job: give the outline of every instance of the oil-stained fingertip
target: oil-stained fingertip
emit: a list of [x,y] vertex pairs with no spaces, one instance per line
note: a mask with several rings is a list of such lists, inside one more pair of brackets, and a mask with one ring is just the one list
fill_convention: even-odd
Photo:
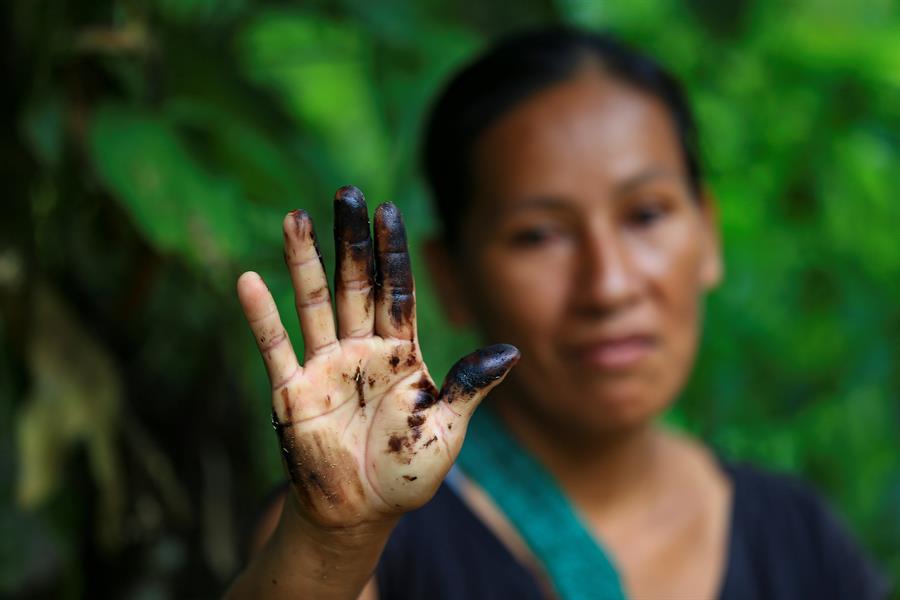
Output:
[[302,209],[293,209],[287,213],[285,219],[293,221],[309,219],[309,214],[306,210]]
[[451,368],[440,394],[450,402],[459,395],[470,396],[498,381],[517,363],[521,356],[519,350],[514,346],[507,344],[495,344],[476,351],[461,359]]
[[363,192],[358,188],[352,185],[346,185],[339,188],[336,192],[334,198],[335,202],[341,202],[356,205],[365,204],[365,198]]
[[388,201],[382,203],[377,207],[376,212],[382,215],[382,218],[387,219],[393,218],[400,219],[400,212],[398,208],[393,202]]
[[362,192],[353,186],[346,186],[339,189],[335,196],[334,205],[335,220],[334,225],[335,240],[339,243],[354,244],[370,239],[370,230],[367,206]]
[[474,356],[485,376],[490,377],[497,378],[501,377],[518,362],[521,357],[520,351],[513,345],[500,343],[492,345],[478,350],[469,357]]
[[285,235],[292,234],[299,235],[311,229],[311,218],[307,211],[302,209],[294,209],[287,213],[283,221],[283,230]]
[[521,354],[517,347],[510,344],[500,343],[491,345],[476,351],[476,355],[484,357],[487,359],[500,359],[513,361],[513,364],[519,360],[521,356]]
[[375,226],[376,236],[379,241],[379,251],[395,252],[406,250],[407,244],[407,239],[404,225],[401,213],[397,206],[390,202],[386,202],[378,206],[375,213]]

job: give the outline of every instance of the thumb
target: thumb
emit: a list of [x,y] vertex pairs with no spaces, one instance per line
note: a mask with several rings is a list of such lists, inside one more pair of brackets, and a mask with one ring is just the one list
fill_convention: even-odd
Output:
[[496,344],[478,350],[462,358],[450,369],[439,395],[439,400],[447,403],[454,413],[458,414],[466,424],[469,418],[485,396],[498,384],[502,381],[510,370],[518,361],[521,355],[517,348],[508,344]]

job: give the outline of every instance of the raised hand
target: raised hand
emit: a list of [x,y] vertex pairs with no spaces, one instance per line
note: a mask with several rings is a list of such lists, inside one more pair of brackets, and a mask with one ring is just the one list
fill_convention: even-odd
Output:
[[518,350],[508,345],[496,345],[477,351],[457,362],[438,391],[422,359],[416,333],[415,296],[404,227],[397,207],[383,203],[374,214],[374,248],[364,198],[358,188],[344,187],[335,196],[335,240],[337,261],[335,279],[337,326],[332,312],[331,298],[312,223],[306,211],[291,211],[284,220],[285,258],[291,277],[306,350],[303,366],[299,364],[268,288],[256,273],[243,273],[238,282],[238,295],[267,367],[273,392],[273,424],[279,436],[283,457],[300,511],[313,524],[333,528],[382,521],[419,506],[431,498],[459,453],[470,416],[486,393],[502,379],[519,358]]

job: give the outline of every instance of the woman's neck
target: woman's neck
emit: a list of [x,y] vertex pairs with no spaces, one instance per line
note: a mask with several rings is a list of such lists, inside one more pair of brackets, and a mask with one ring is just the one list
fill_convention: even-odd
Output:
[[510,394],[498,394],[491,398],[491,403],[508,429],[551,473],[574,504],[591,516],[610,515],[639,506],[642,500],[649,500],[660,483],[666,433],[650,423],[624,431],[596,435],[574,431],[553,422],[522,403]]

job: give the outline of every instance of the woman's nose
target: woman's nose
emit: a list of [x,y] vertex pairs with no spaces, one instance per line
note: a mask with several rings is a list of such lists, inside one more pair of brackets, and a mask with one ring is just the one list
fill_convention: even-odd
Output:
[[600,224],[591,228],[582,244],[580,281],[576,283],[578,290],[579,305],[592,310],[600,310],[604,312],[614,311],[633,302],[639,294],[639,279],[631,253],[625,240],[616,232],[615,228],[606,224]]

